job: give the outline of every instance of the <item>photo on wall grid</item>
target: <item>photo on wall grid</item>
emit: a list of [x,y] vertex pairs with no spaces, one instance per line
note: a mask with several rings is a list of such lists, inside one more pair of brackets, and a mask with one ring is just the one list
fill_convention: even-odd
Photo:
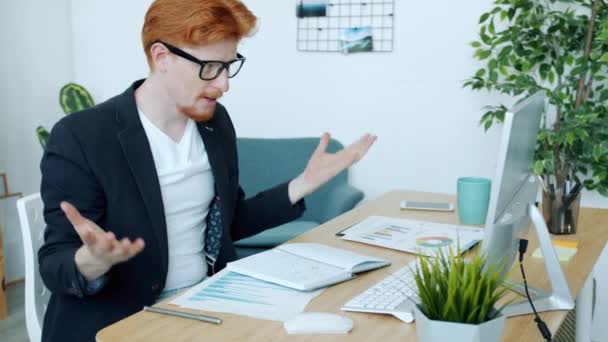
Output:
[[361,27],[347,28],[342,32],[341,39],[341,47],[343,53],[347,53],[364,52],[373,51],[373,47],[372,28],[368,26],[366,27]]
[[295,2],[297,21],[297,34],[296,47],[298,51],[315,52],[334,52],[346,54],[360,53],[393,52],[394,38],[394,27],[396,0],[299,0]]
[[322,17],[326,16],[327,12],[327,8],[328,2],[327,0],[302,0],[298,2],[296,10],[297,17],[301,18],[308,17]]

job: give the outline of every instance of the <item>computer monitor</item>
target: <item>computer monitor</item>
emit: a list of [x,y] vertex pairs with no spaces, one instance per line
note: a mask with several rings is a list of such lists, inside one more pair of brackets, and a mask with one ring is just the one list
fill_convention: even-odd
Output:
[[[534,153],[542,116],[545,110],[546,98],[544,91],[539,91],[517,104],[505,114],[502,137],[499,149],[496,175],[493,181],[484,238],[481,251],[490,261],[504,266],[504,272],[509,272],[519,249],[519,240],[527,235],[532,221],[545,261],[545,265],[553,292],[547,292],[535,288],[531,291],[537,311],[558,310],[569,310],[575,306],[553,247],[543,218],[535,204],[539,188],[539,179],[533,174]],[[508,305],[502,312],[507,316],[511,316],[531,313],[531,308],[526,301]]]
[[538,180],[533,173],[534,153],[542,116],[545,109],[545,95],[541,90],[516,105],[505,114],[502,136],[498,154],[496,174],[492,183],[492,188],[485,228],[485,235],[482,245],[482,252],[492,261],[506,262],[508,271],[518,251],[519,238],[526,234],[530,223],[527,213],[527,204],[535,202],[538,191]]

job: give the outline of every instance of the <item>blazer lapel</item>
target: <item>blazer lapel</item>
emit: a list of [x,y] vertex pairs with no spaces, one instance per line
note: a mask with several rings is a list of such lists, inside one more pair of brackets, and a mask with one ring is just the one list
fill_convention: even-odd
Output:
[[225,160],[223,149],[223,143],[217,129],[214,124],[213,120],[208,122],[198,123],[197,126],[199,132],[203,140],[210,163],[214,177],[216,194],[220,199],[220,206],[222,215],[225,215],[225,201],[221,200],[226,198],[227,192],[229,190],[228,183],[228,179],[227,166]]
[[166,222],[160,185],[148,139],[139,118],[134,95],[134,90],[144,81],[138,81],[122,95],[118,103],[117,114],[117,120],[122,127],[118,134],[118,138],[121,144],[124,154],[140,192],[152,225],[153,231],[159,247],[162,266],[165,275],[168,269],[168,247]]

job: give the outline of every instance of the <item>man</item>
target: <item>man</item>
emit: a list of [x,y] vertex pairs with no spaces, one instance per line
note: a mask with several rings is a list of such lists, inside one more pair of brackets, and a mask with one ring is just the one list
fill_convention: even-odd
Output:
[[256,18],[239,0],[156,0],[147,12],[142,33],[143,44],[150,68],[149,78],[136,82],[123,93],[91,109],[68,116],[56,124],[51,134],[41,163],[42,177],[41,191],[46,222],[45,243],[39,251],[40,271],[45,284],[53,293],[44,318],[43,341],[92,341],[99,330],[179,290],[193,285],[218,271],[236,257],[232,242],[297,218],[304,209],[303,198],[365,155],[376,137],[368,135],[336,154],[325,153],[330,136],[325,133],[302,173],[292,180],[247,199],[239,186],[235,131],[225,108],[216,101],[229,89],[229,78],[236,76],[245,59],[236,51],[240,39],[249,34],[255,26]]

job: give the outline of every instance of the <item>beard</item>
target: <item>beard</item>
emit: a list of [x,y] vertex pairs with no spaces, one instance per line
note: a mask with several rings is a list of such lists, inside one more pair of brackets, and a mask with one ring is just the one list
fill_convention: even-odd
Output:
[[[206,93],[202,94],[195,100],[193,105],[187,106],[178,106],[178,110],[186,116],[190,118],[196,122],[208,122],[213,118],[217,103],[218,102],[209,102],[206,98],[218,99],[222,95],[221,92],[214,91],[213,93]],[[203,106],[196,106],[196,102],[203,101],[205,102]]]
[[206,122],[210,121],[213,117],[215,110],[216,105],[214,104],[212,105],[206,105],[204,109],[199,109],[193,106],[182,106],[178,107],[178,110],[185,115],[196,122]]

